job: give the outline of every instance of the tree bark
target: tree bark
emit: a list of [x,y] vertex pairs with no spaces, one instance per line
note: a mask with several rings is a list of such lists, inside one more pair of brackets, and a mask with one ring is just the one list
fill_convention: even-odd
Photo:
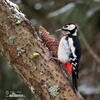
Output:
[[33,94],[35,94],[36,98],[36,100],[79,100],[79,97],[74,93],[68,80],[66,76],[63,72],[61,68],[59,66],[55,61],[50,60],[50,55],[49,51],[41,41],[37,38],[35,29],[33,28],[32,27],[30,21],[25,18],[24,14],[22,14],[17,5],[16,5],[12,3],[8,0],[0,0],[0,49],[3,54],[8,60],[12,65],[16,72],[18,72],[27,84],[29,88],[30,88]]

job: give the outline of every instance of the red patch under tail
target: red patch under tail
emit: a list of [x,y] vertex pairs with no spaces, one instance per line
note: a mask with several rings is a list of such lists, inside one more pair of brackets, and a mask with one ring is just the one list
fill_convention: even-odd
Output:
[[69,74],[70,75],[72,76],[73,66],[70,62],[66,62],[68,63],[64,63],[65,67]]

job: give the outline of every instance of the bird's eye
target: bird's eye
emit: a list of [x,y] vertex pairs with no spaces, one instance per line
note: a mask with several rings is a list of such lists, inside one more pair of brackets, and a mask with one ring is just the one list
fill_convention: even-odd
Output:
[[67,28],[68,26],[69,25],[65,25],[64,28]]
[[64,26],[67,28],[68,26],[69,25]]

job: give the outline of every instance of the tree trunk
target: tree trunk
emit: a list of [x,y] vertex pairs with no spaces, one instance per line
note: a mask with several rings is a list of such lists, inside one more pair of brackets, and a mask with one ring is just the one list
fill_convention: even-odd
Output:
[[58,64],[54,61],[50,60],[50,56],[49,51],[38,38],[37,38],[35,29],[33,28],[32,27],[29,21],[25,18],[24,14],[20,11],[18,6],[12,3],[8,0],[0,0],[0,49],[3,54],[8,60],[12,65],[15,70],[16,71],[21,75],[28,86],[31,90],[34,95],[35,93],[36,99],[37,100],[79,100],[79,97],[74,93],[68,80],[66,76],[61,69]]

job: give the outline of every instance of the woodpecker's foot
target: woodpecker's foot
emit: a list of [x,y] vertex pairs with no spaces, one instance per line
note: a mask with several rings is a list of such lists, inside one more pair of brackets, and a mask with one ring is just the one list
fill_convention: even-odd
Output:
[[50,57],[50,60],[54,60],[59,61],[58,58],[54,57]]

